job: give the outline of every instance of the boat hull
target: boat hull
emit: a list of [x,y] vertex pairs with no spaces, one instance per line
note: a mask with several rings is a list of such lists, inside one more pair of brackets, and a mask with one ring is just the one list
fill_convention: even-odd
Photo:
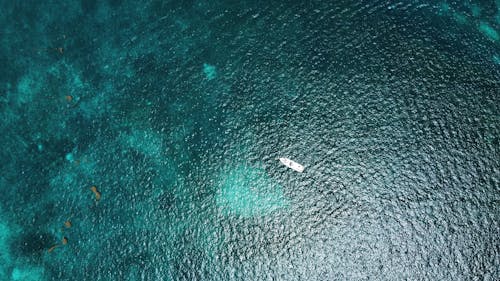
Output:
[[301,173],[303,172],[305,167],[302,165],[290,159],[282,157],[283,158],[279,158],[280,162],[289,168],[293,169],[293,170],[298,172]]

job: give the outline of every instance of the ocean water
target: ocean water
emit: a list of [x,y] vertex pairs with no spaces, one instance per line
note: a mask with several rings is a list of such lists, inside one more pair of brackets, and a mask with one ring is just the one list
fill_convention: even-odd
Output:
[[[492,1],[190,1],[132,0],[14,1],[0,0],[0,281],[93,280],[500,280],[500,1]],[[304,173],[298,173],[280,164],[278,157],[288,157],[306,166]]]

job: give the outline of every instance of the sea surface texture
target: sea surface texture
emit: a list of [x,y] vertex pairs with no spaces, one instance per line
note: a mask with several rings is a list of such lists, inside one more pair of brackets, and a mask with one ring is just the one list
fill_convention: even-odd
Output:
[[[0,0],[0,277],[1,281],[275,280],[500,280],[500,1],[346,1],[104,0],[59,1],[53,0]],[[301,174],[279,163],[278,157],[287,157],[305,166]]]

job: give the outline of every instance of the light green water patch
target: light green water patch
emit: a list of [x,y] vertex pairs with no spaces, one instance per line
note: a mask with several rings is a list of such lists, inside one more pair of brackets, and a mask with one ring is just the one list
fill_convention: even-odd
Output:
[[446,14],[450,13],[451,9],[451,8],[449,4],[445,2],[442,2],[438,4],[438,14],[442,15],[446,15]]
[[490,39],[496,41],[500,40],[500,36],[498,32],[489,24],[487,22],[481,21],[478,28],[479,28],[480,31]]
[[75,160],[74,154],[72,153],[67,153],[65,157],[65,158],[68,162],[73,163]]
[[32,102],[35,97],[40,91],[42,87],[43,83],[43,77],[38,73],[34,72],[30,72],[23,76],[19,81],[17,85],[17,92],[15,96],[15,102],[17,105],[21,105]]
[[132,129],[131,133],[126,135],[122,135],[122,141],[126,146],[131,147],[141,152],[145,155],[153,159],[157,158],[161,155],[164,150],[163,143],[161,136],[150,129],[143,130],[137,129]]
[[[2,278],[7,275],[8,269],[8,265],[12,263],[11,258],[8,253],[8,251],[0,251],[0,280],[5,280],[5,278]],[[3,249],[9,249],[8,240],[11,234],[11,232],[10,228],[6,224],[1,221],[0,222],[0,247]]]
[[204,73],[207,80],[211,80],[215,78],[216,78],[217,74],[216,67],[212,65],[205,63],[203,65],[203,73]]
[[466,24],[468,21],[467,16],[459,12],[454,12],[452,15],[453,18],[457,23],[462,24]]
[[477,18],[480,17],[481,13],[481,8],[480,6],[476,4],[472,4],[470,7],[471,12],[473,16]]
[[492,59],[494,63],[500,65],[500,55],[493,55]]
[[245,165],[241,165],[221,175],[220,180],[220,187],[216,196],[216,203],[218,207],[222,209],[225,214],[230,215],[238,215],[243,217],[247,217],[267,215],[277,210],[285,208],[289,204],[283,193],[283,188],[266,175],[265,171],[261,169]]
[[12,272],[11,275],[11,280],[14,281],[40,281],[44,280],[43,275],[44,277],[44,268],[42,267],[29,267],[23,266],[21,267],[15,267]]
[[[152,160],[153,167],[158,173],[158,177],[152,179],[157,186],[172,185],[177,181],[179,177],[177,168],[177,164],[172,158],[169,152],[172,150],[172,145],[168,145],[160,133],[157,132],[150,128],[143,129],[145,130],[133,128],[130,133],[123,134],[119,137],[119,141],[124,147],[128,147],[140,152],[145,155],[148,159]],[[181,151],[185,151],[185,142],[179,140],[179,144],[175,142],[173,146],[177,147]],[[187,155],[184,153],[181,158],[187,161]],[[175,130],[174,133],[180,133],[179,130]]]
[[61,186],[63,186],[65,188],[70,189],[75,186],[77,186],[79,177],[78,174],[73,171],[69,171],[67,172],[62,174],[61,181],[58,181],[62,183]]
[[62,82],[59,89],[62,93],[57,94],[64,95],[71,95],[75,101],[81,98],[84,94],[90,88],[88,83],[82,80],[82,75],[80,70],[72,65],[63,61],[53,65],[48,69],[48,75],[54,79],[58,79]]

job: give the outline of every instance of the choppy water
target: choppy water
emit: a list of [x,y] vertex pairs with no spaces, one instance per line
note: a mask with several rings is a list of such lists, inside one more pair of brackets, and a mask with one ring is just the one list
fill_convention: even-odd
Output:
[[[498,280],[500,264],[500,164],[500,1],[447,2],[402,1],[386,4],[381,1],[170,1],[5,1],[0,1],[0,145],[0,280]],[[307,166],[302,175],[284,167],[276,159],[285,155]]]

